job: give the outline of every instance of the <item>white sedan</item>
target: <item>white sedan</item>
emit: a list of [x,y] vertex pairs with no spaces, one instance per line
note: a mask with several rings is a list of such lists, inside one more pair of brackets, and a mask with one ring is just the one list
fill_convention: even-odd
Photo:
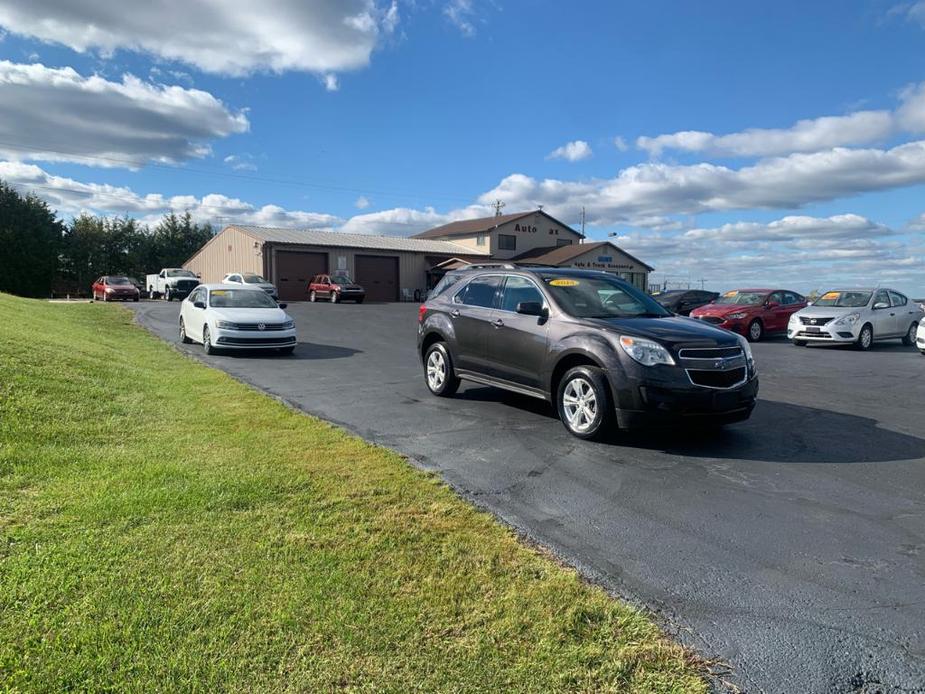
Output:
[[919,323],[917,328],[916,339],[916,346],[919,350],[922,355],[925,356],[925,321]]
[[179,321],[179,338],[183,343],[198,342],[202,344],[207,355],[223,349],[273,349],[285,354],[291,354],[296,346],[296,333],[293,319],[283,310],[287,304],[279,304],[262,289],[223,284],[198,285],[182,303]]

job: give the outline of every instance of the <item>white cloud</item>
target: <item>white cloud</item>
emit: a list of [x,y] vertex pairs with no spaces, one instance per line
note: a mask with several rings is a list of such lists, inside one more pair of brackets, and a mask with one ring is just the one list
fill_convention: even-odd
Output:
[[355,203],[355,207],[362,210],[367,208],[370,206],[370,202],[365,196],[361,196],[356,199]]
[[348,233],[373,234],[382,234],[400,236],[408,236],[430,228],[444,224],[458,217],[452,213],[444,214],[436,212],[433,207],[428,207],[423,210],[418,210],[407,208],[395,208],[378,212],[355,215],[346,221],[339,230]]
[[322,82],[325,87],[326,91],[339,91],[339,81],[337,75],[332,73],[329,73],[322,76]]
[[207,72],[239,76],[259,71],[307,71],[322,75],[365,67],[382,36],[393,31],[399,19],[396,1],[383,8],[373,0],[267,0],[257,3],[240,0],[203,0],[196,2],[161,0],[127,4],[104,1],[76,2],[69,0],[0,0],[0,25],[11,32],[70,47],[79,52],[95,50],[105,56],[120,50],[145,52],[167,60],[181,61]]
[[257,171],[257,166],[253,161],[253,157],[249,154],[243,154],[239,155],[229,155],[224,158],[223,162],[235,171]]
[[612,239],[620,246],[657,266],[654,281],[684,282],[689,278],[698,286],[702,278],[707,287],[720,290],[741,286],[783,286],[799,290],[822,289],[840,284],[863,285],[884,281],[914,292],[923,289],[919,271],[925,249],[912,247],[908,236],[853,213],[824,218],[789,216],[768,223],[736,222],[712,228],[700,228],[674,233],[631,232]]
[[894,132],[894,118],[889,111],[860,111],[849,115],[802,120],[787,129],[750,129],[737,133],[720,136],[708,132],[694,131],[683,131],[651,137],[639,137],[636,145],[656,157],[666,149],[711,153],[726,156],[770,156],[800,152],[814,152],[839,146],[867,144],[885,139]]
[[522,174],[513,174],[502,180],[498,186],[480,196],[479,201],[486,206],[496,199],[505,201],[509,209],[530,209],[542,204],[554,215],[563,219],[576,219],[582,206],[586,208],[589,223],[601,225],[627,223],[637,218],[754,208],[793,209],[814,202],[831,200],[863,193],[925,183],[925,141],[915,141],[887,150],[838,148],[831,151],[769,159],[738,169],[706,163],[684,166],[652,162],[625,168],[615,178],[572,181],[552,179],[539,180]]
[[887,16],[898,16],[917,23],[925,29],[925,0],[918,0],[915,2],[909,2],[901,3],[890,8],[887,12]]
[[579,140],[569,142],[564,145],[557,148],[548,155],[546,159],[564,159],[568,161],[573,162],[588,158],[592,155],[592,149],[586,141]]
[[906,225],[908,229],[916,231],[925,231],[925,213],[922,214],[911,220]]
[[722,156],[760,157],[784,155],[794,153],[811,153],[839,147],[865,145],[882,141],[900,132],[925,133],[925,83],[909,85],[899,93],[899,105],[894,111],[884,110],[857,111],[843,116],[831,116],[802,120],[788,128],[774,129],[753,128],[725,135],[718,135],[708,132],[691,130],[659,135],[655,137],[641,136],[635,143],[652,156],[660,156],[664,150],[702,152]]
[[471,37],[475,35],[476,31],[473,21],[475,13],[471,0],[449,0],[444,7],[443,13],[455,27],[466,37]]
[[248,131],[249,123],[244,111],[233,112],[208,92],[176,86],[153,85],[126,73],[119,83],[97,76],[82,76],[71,68],[50,68],[40,64],[23,65],[0,60],[0,156],[21,160],[72,161],[92,165],[138,167],[149,161],[175,162],[208,154],[210,140]]
[[627,151],[629,147],[624,138],[620,136],[613,137],[613,143],[617,150],[623,152]]
[[258,206],[219,194],[209,194],[199,198],[190,195],[168,196],[157,193],[141,195],[126,187],[94,183],[82,183],[70,178],[53,175],[34,165],[17,162],[0,162],[0,179],[23,192],[34,192],[45,200],[63,216],[72,215],[85,211],[107,215],[133,215],[146,222],[155,222],[166,212],[190,212],[195,220],[219,224],[235,223],[273,226],[306,227],[330,229],[340,225],[344,221],[334,215],[296,210],[288,210],[275,205]]

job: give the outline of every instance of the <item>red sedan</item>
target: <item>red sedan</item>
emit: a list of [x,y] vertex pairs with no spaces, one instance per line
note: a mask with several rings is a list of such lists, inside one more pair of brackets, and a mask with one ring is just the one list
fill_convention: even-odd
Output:
[[128,277],[122,276],[102,276],[93,284],[91,290],[93,299],[103,301],[121,300],[124,301],[130,300],[138,302],[140,298],[140,290],[132,283]]
[[742,289],[725,292],[712,303],[694,310],[690,316],[743,335],[750,341],[757,342],[766,334],[786,332],[790,316],[807,305],[805,297],[793,291],[778,289]]

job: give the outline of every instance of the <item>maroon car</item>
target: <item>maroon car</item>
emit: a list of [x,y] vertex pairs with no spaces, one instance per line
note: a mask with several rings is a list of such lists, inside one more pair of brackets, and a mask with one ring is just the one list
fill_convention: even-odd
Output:
[[766,334],[785,333],[791,315],[807,306],[805,297],[793,291],[780,289],[740,289],[725,292],[712,303],[698,308],[691,312],[690,316],[743,335],[750,341],[757,342]]
[[314,276],[308,285],[309,299],[312,303],[322,298],[333,303],[346,300],[362,303],[365,298],[365,288],[355,283],[347,275],[331,275],[323,274]]
[[128,301],[139,301],[140,297],[140,292],[138,288],[128,277],[122,276],[102,276],[96,280],[91,289],[92,297],[94,300],[107,301],[117,300]]

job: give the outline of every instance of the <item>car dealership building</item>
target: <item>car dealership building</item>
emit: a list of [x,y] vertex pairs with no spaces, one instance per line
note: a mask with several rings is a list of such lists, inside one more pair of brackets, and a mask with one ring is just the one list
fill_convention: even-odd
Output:
[[393,301],[418,299],[448,270],[474,263],[507,261],[611,271],[645,290],[652,268],[609,242],[585,243],[581,234],[542,211],[536,211],[455,222],[409,237],[400,237],[238,225],[227,226],[182,265],[200,276],[203,282],[219,282],[227,274],[234,272],[251,272],[264,276],[276,285],[281,301],[307,300],[307,283],[317,274],[346,274],[365,287],[369,301]]

